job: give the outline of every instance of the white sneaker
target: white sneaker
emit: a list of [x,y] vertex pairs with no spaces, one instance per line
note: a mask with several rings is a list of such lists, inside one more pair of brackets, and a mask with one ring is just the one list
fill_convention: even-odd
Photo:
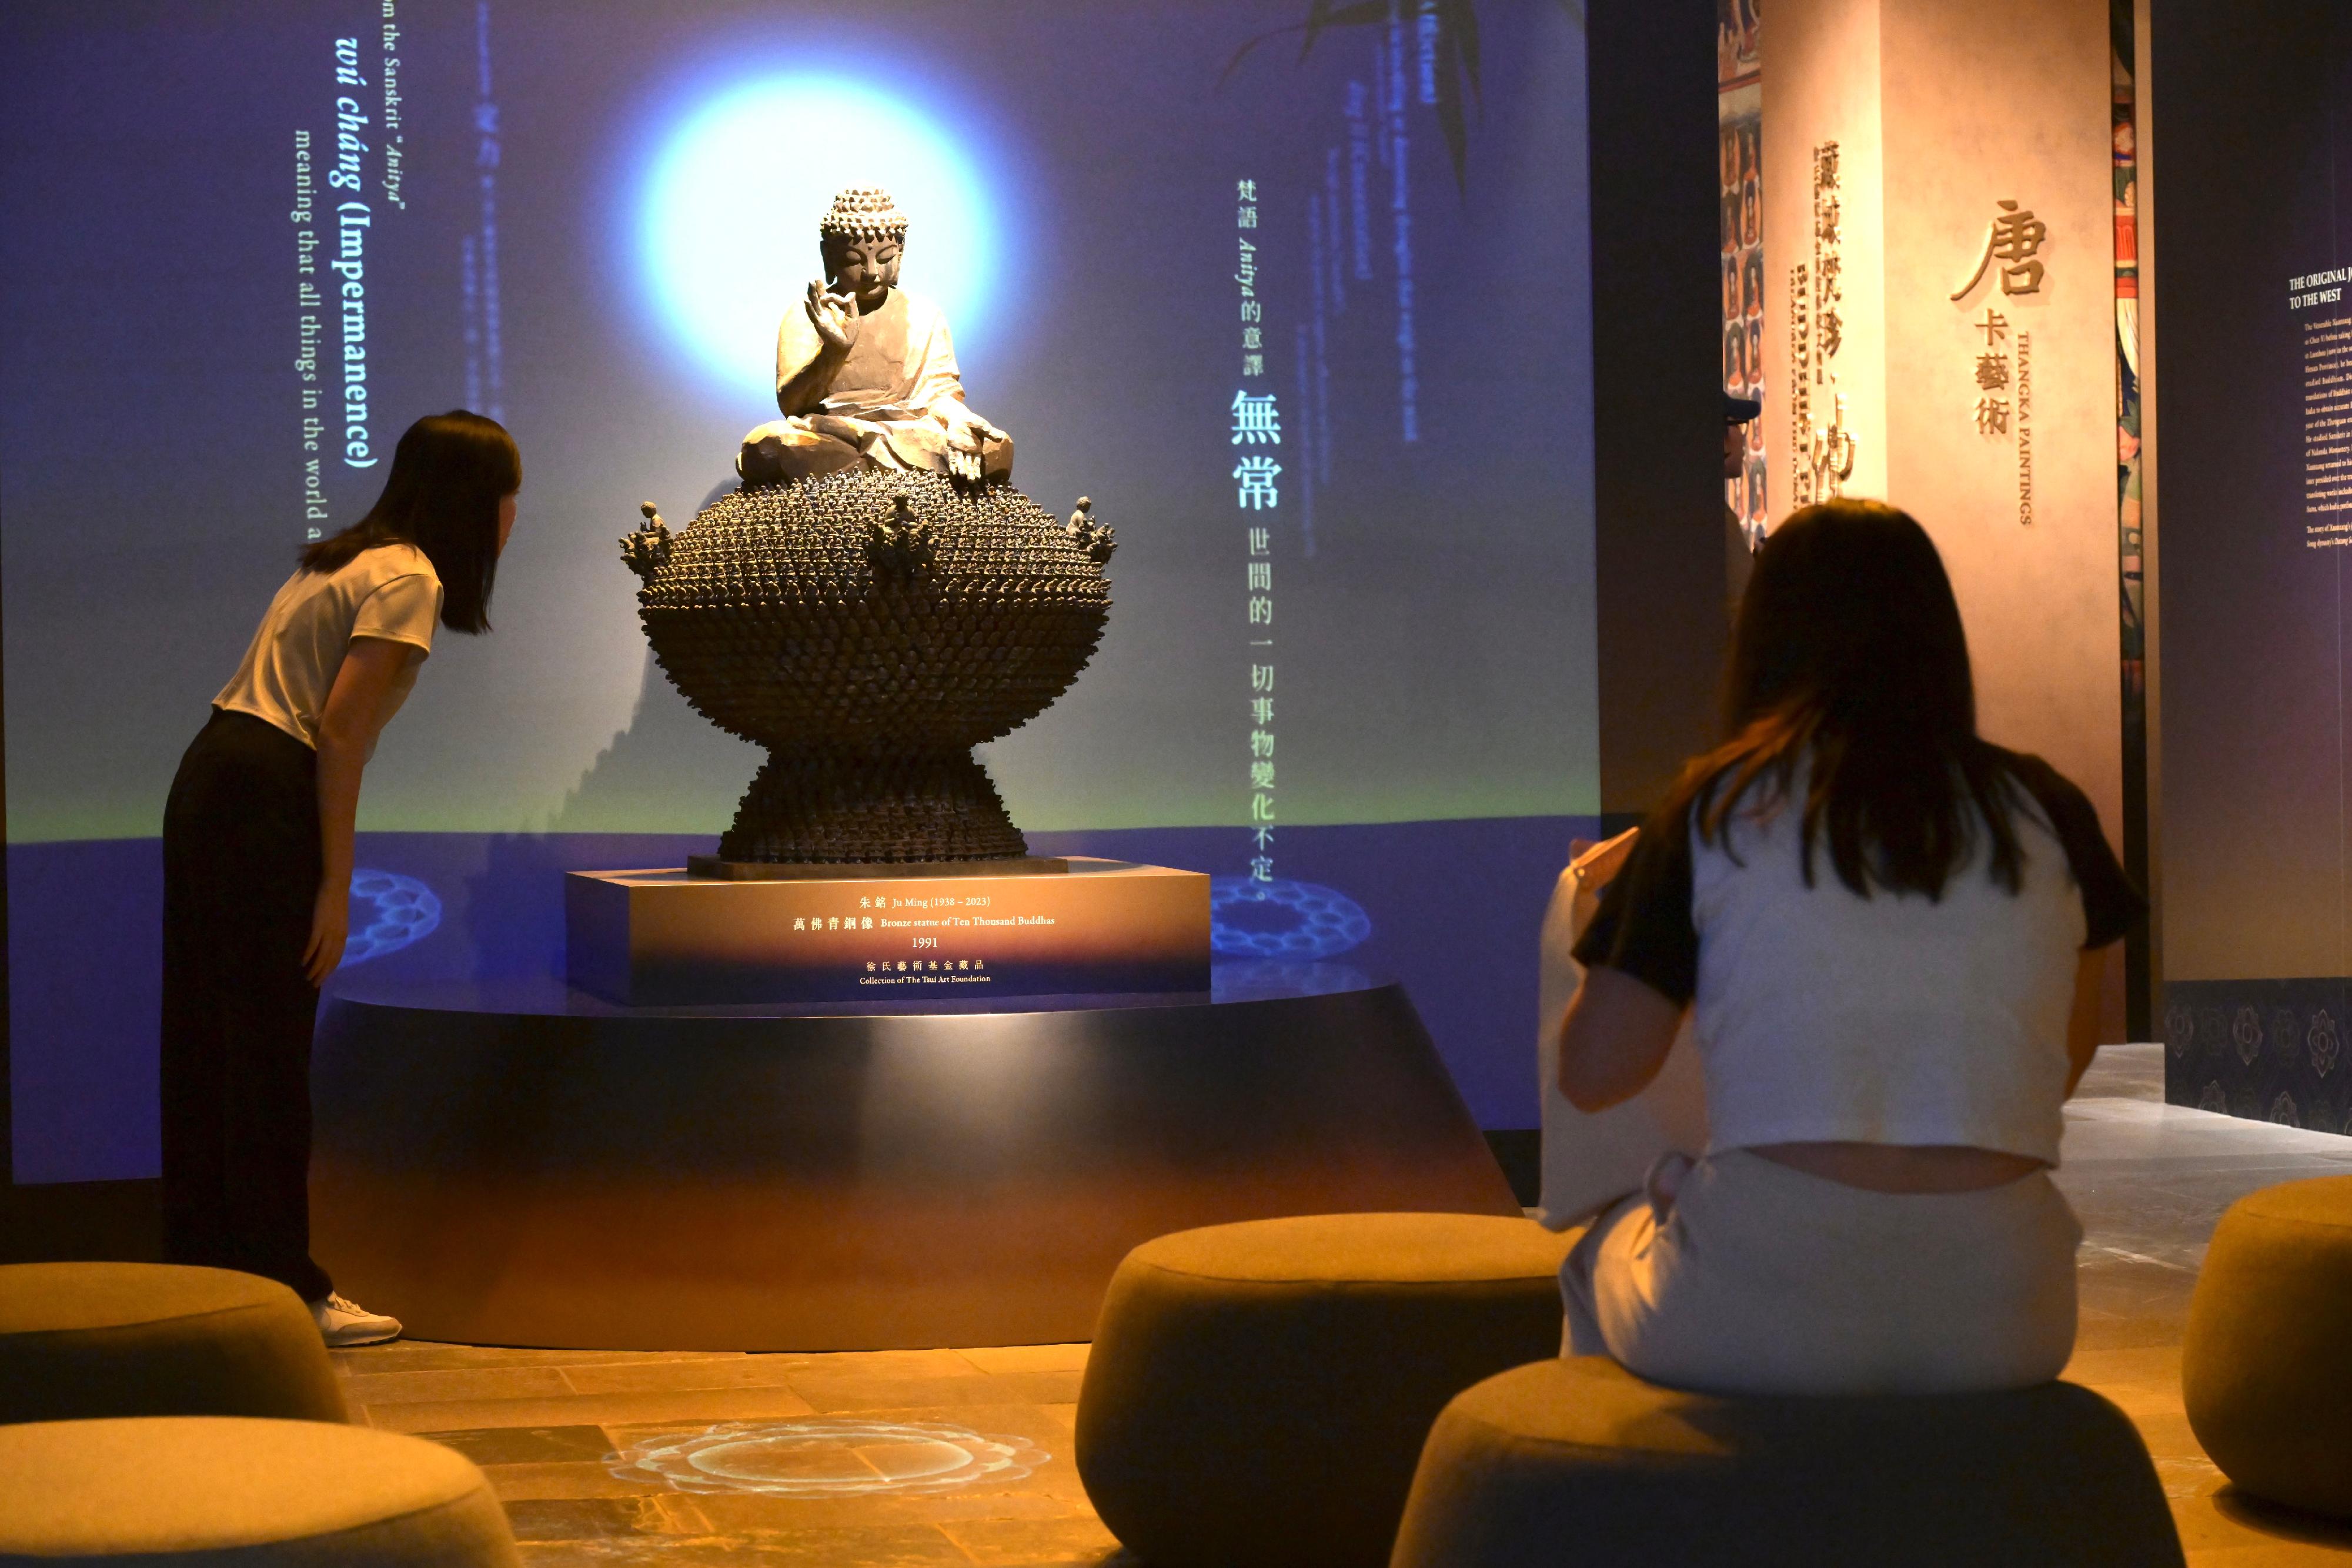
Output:
[[311,1304],[314,1319],[328,1347],[343,1348],[387,1342],[401,1336],[402,1325],[398,1320],[387,1315],[370,1312],[339,1293],[331,1293],[326,1299]]

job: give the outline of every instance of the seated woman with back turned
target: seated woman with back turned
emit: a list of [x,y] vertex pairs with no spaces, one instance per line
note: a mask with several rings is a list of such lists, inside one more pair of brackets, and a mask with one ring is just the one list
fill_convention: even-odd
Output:
[[1562,1025],[1559,1082],[1579,1109],[1596,1111],[1636,1094],[1659,1071],[1688,1007],[1706,1081],[1712,1143],[1704,1158],[1662,1160],[1641,1193],[1606,1211],[1571,1253],[1562,1273],[1571,1354],[1607,1354],[1645,1378],[1707,1391],[1768,1394],[1923,1393],[2025,1386],[2055,1377],[2072,1352],[2078,1223],[2047,1175],[2059,1157],[2063,1107],[2095,1051],[2100,949],[2121,936],[2139,904],[2083,793],[2046,764],[1979,738],[1967,645],[1957,604],[1932,541],[1912,517],[1880,503],[1839,499],[1796,513],[1763,544],[1742,604],[1726,685],[1727,742],[1694,761],[1643,832],[1576,950],[1589,973]]

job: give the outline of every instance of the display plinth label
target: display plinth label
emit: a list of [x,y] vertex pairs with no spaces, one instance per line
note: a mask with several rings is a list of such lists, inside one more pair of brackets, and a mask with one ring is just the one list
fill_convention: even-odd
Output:
[[1072,856],[1067,875],[992,874],[982,865],[964,876],[719,881],[692,877],[680,869],[568,873],[566,879],[567,972],[571,984],[625,1005],[665,1006],[754,1002],[869,1002],[897,1004],[1074,993],[1173,993],[1208,990],[1210,956],[1210,883],[1205,873]]

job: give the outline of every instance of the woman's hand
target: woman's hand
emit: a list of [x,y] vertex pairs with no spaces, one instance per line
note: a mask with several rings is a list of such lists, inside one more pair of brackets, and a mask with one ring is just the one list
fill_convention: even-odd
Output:
[[316,897],[310,935],[302,956],[304,971],[313,988],[321,986],[341,964],[348,936],[350,892],[347,878],[341,886],[323,883]]
[[1637,841],[1639,830],[1634,828],[1598,842],[1579,838],[1571,839],[1571,868],[1576,871],[1583,890],[1594,897],[1624,868]]

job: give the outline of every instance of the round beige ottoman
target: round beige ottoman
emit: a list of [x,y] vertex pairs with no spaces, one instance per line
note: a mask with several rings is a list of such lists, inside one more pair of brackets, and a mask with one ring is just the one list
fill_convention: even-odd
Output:
[[478,1468],[454,1451],[421,1438],[318,1422],[196,1416],[40,1423],[0,1427],[0,1564],[119,1562],[153,1564],[181,1557],[247,1568],[512,1568],[520,1560],[502,1511]]
[[1581,1357],[1526,1365],[1482,1383],[1453,1401],[1433,1427],[1397,1541],[1394,1568],[1531,1568],[1573,1563],[1579,1568],[1789,1564],[1793,1568],[2177,1568],[2184,1562],[2166,1499],[2143,1442],[2123,1413],[2087,1389],[2059,1382],[2015,1393],[1872,1398],[1724,1398],[1668,1390],[1643,1382],[1605,1358]]
[[0,1423],[147,1415],[237,1415],[343,1422],[348,1413],[311,1312],[286,1286],[255,1276],[216,1269],[122,1263],[48,1263],[0,1266]]
[[2352,1517],[2352,1176],[2291,1182],[2252,1193],[2231,1206],[2216,1228],[2191,1303],[2182,1360],[2183,1399],[2191,1429],[2215,1465],[2243,1490],[2293,1507]]
[[1174,1233],[1133,1249],[1108,1289],[1076,1416],[1076,1465],[1104,1524],[1152,1568],[1303,1568],[1385,1565],[1421,1443],[1436,1414],[1456,1392],[1505,1367],[1558,1353],[1562,1325],[1556,1274],[1573,1236],[1550,1234],[1527,1219],[1443,1214],[1350,1214],[1245,1222]]

